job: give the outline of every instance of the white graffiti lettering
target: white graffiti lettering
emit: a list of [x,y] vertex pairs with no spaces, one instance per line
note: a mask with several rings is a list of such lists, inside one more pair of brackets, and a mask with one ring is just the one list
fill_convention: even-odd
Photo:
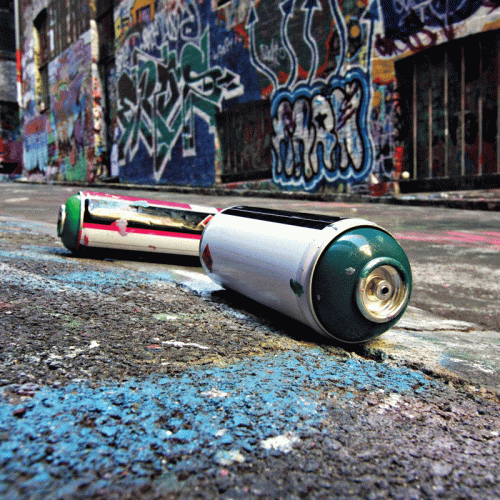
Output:
[[346,84],[344,89],[336,88],[333,92],[332,98],[337,117],[336,130],[340,147],[340,152],[339,165],[341,170],[346,170],[350,165],[358,172],[362,167],[364,156],[364,149],[360,134],[360,129],[358,125],[358,114],[362,96],[361,87],[358,81],[355,80]]
[[311,93],[302,89],[295,99],[288,92],[280,97],[273,113],[273,134],[272,141],[274,178],[280,184],[302,186],[308,189],[318,184],[322,178],[333,180],[349,179],[352,172],[360,173],[367,169],[367,148],[369,144],[363,134],[361,111],[363,101],[366,97],[361,80],[354,78],[330,88],[329,95]]
[[287,58],[286,50],[282,47],[280,47],[277,41],[273,39],[270,45],[262,44],[260,46],[260,59],[273,65],[277,65],[282,62]]
[[217,47],[215,51],[212,56],[212,59],[215,61],[223,57],[230,52],[230,51],[235,44],[235,41],[233,37],[227,37],[222,44],[217,45]]
[[444,26],[448,25],[450,16],[464,8],[467,4],[467,0],[463,0],[450,6],[446,2],[446,8],[443,8],[443,2],[435,0],[393,0],[394,11],[399,14],[400,18],[398,23],[400,27],[403,27],[406,16],[414,12],[419,18],[424,26],[429,20],[438,21]]
[[299,98],[292,104],[287,100],[283,100],[279,105],[273,121],[274,133],[272,142],[275,154],[278,159],[276,170],[278,174],[284,173],[285,177],[298,179],[303,176],[308,182],[320,172],[320,160],[326,169],[333,171],[336,166],[334,152],[338,143],[337,134],[335,130],[335,117],[331,104],[323,96],[316,96],[312,100],[307,98]]

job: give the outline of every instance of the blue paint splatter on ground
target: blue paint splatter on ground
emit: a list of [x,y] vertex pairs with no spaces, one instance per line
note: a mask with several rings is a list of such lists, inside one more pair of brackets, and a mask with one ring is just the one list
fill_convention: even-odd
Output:
[[68,251],[64,249],[55,247],[43,247],[25,246],[15,251],[4,250],[0,250],[0,257],[7,259],[20,260],[40,261],[42,259],[48,262],[63,263],[67,262],[68,255]]
[[[88,294],[88,292],[101,293],[117,287],[135,287],[141,284],[152,285],[174,281],[170,272],[145,273],[121,268],[114,268],[110,270],[83,269],[73,272],[61,273],[50,276],[41,275],[28,271],[18,269],[1,262],[0,275],[3,281],[15,284],[21,282],[26,286],[37,290],[64,291]],[[68,258],[57,252],[51,254],[41,253],[35,249],[24,248],[15,252],[9,251],[0,251],[0,257],[13,260],[32,261],[38,262],[42,259],[48,262],[66,263]]]
[[[153,284],[171,282],[179,284],[205,298],[210,297],[211,293],[223,289],[211,280],[201,270],[189,272],[193,277],[186,278],[184,268],[182,273],[177,273],[176,268],[172,272],[166,271],[150,271],[146,273],[117,268],[112,270],[100,271],[93,269],[82,270],[77,272],[63,273],[51,277],[50,281],[61,283],[75,290],[100,292],[107,288],[122,287],[139,284]],[[43,247],[31,245],[25,245],[15,251],[0,250],[0,258],[12,260],[34,261],[38,262],[42,260],[48,262],[64,264],[68,263],[68,259],[76,258],[68,249],[57,247]]]
[[227,367],[213,367],[189,371],[177,377],[160,377],[92,388],[82,383],[72,384],[62,388],[42,388],[32,397],[13,404],[3,401],[0,405],[0,481],[0,494],[12,493],[14,479],[20,491],[27,491],[35,485],[42,499],[44,492],[74,477],[96,473],[100,477],[117,478],[127,474],[128,478],[137,480],[188,467],[201,468],[233,459],[248,460],[259,450],[263,453],[277,453],[262,450],[263,440],[290,433],[298,439],[305,433],[319,432],[321,422],[328,414],[320,396],[327,391],[341,398],[350,397],[357,391],[383,390],[387,393],[425,393],[434,383],[418,372],[355,359],[340,362],[317,347],[301,351],[250,359]]
[[60,274],[53,278],[62,283],[69,284],[74,287],[86,289],[90,289],[96,291],[102,291],[107,288],[124,287],[133,285],[136,286],[141,283],[152,283],[160,281],[166,281],[165,278],[161,279],[152,275],[128,270],[118,269],[113,269],[113,271],[107,271],[85,270],[75,272]]

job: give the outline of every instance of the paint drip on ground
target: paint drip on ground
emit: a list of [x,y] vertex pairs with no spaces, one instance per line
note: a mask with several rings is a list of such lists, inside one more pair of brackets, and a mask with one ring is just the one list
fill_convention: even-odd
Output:
[[[117,268],[99,271],[92,269],[66,273],[62,273],[49,277],[43,277],[33,273],[18,270],[12,265],[2,263],[0,269],[0,277],[5,282],[15,284],[20,281],[37,291],[43,289],[55,292],[78,293],[91,293],[99,294],[113,288],[142,284],[148,284],[177,283],[205,298],[210,297],[212,292],[222,290],[222,288],[201,272],[188,272],[178,269],[170,271],[156,271],[145,273]],[[0,250],[0,257],[14,261],[22,260],[37,261],[41,260],[63,264],[67,262],[69,252],[64,249],[44,247],[40,253],[40,247],[26,247],[15,251]]]
[[79,382],[60,388],[44,387],[22,401],[10,404],[4,388],[0,411],[0,495],[12,498],[31,492],[34,498],[46,498],[48,493],[56,492],[75,477],[93,477],[101,482],[113,481],[126,476],[128,481],[138,481],[181,470],[187,466],[200,470],[213,466],[250,461],[258,454],[289,453],[305,434],[321,433],[321,424],[328,414],[323,400],[325,393],[336,393],[339,400],[374,391],[383,391],[388,394],[424,394],[435,382],[429,381],[422,373],[352,358],[346,361],[338,361],[317,347],[299,353],[293,352],[250,359],[232,366],[193,370],[176,377],[155,377],[145,380],[130,380],[125,383],[94,387]]
[[[16,285],[20,284],[34,291],[40,291],[44,293],[48,291],[55,293],[64,292],[79,295],[87,295],[91,294],[98,295],[108,292],[114,288],[136,286],[142,284],[148,285],[162,284],[173,281],[169,273],[148,273],[134,272],[126,269],[100,270],[84,270],[66,273],[61,273],[51,276],[45,276],[32,272],[18,269],[13,265],[6,263],[0,263],[0,279],[5,283]],[[20,258],[13,255],[13,258]]]

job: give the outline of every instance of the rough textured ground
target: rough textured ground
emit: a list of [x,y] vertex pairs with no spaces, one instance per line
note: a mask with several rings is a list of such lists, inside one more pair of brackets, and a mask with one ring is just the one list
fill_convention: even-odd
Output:
[[[0,307],[0,497],[12,499],[197,499],[290,499],[301,498],[488,499],[500,497],[500,427],[497,394],[432,378],[427,374],[380,360],[368,345],[351,352],[326,342],[301,326],[222,291],[196,293],[175,283],[155,258],[151,263],[143,256],[141,271],[129,269],[123,255],[73,257],[52,237],[27,224],[4,219],[0,223],[0,275],[3,284]],[[180,259],[177,265],[194,264]]]

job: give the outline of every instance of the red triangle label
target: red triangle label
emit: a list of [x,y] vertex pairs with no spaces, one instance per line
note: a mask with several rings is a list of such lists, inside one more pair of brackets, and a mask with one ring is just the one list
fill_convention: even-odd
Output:
[[202,259],[209,271],[212,272],[213,262],[213,260],[210,252],[209,245],[207,244],[204,249],[202,255]]

